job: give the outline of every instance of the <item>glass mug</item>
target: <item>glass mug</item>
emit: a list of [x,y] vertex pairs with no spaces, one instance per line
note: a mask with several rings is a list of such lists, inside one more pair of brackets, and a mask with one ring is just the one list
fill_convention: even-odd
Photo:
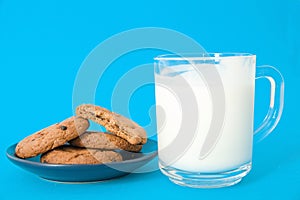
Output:
[[[163,55],[155,58],[155,89],[159,164],[160,170],[174,183],[185,186],[201,188],[209,188],[230,186],[240,182],[243,177],[248,174],[251,169],[253,138],[258,141],[264,138],[275,128],[282,114],[283,106],[284,81],[279,71],[270,66],[264,66],[256,67],[256,55],[244,53],[212,53],[197,55]],[[267,78],[271,84],[270,106],[267,115],[257,130],[253,130],[255,78]]]

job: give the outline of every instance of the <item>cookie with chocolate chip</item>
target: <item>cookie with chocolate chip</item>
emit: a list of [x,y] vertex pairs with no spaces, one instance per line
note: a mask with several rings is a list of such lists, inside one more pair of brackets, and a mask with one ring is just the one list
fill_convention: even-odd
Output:
[[113,151],[107,150],[89,149],[67,146],[63,146],[56,148],[47,152],[41,156],[40,160],[42,163],[59,164],[98,164],[116,162],[122,161],[122,156],[118,153]]
[[92,120],[93,121],[105,127],[107,131],[120,137],[128,141],[130,144],[137,145],[145,144],[147,141],[147,136],[145,130],[140,126],[136,123],[129,119],[119,114],[110,111],[105,108],[99,106],[88,104],[84,104],[79,106],[76,108],[76,114],[81,117]]
[[134,145],[125,140],[124,139],[112,134],[103,132],[94,132],[88,131],[83,134],[77,138],[74,139],[68,142],[73,146],[98,149],[104,149],[108,150],[119,149],[126,150],[124,151],[138,152],[142,149],[142,145]]
[[88,129],[89,125],[88,120],[80,117],[71,117],[59,123],[57,123],[41,130],[27,137],[18,143],[15,150],[16,155],[21,158],[27,158],[36,156],[39,154],[44,153],[59,146],[63,145],[67,142],[77,137],[83,133]]

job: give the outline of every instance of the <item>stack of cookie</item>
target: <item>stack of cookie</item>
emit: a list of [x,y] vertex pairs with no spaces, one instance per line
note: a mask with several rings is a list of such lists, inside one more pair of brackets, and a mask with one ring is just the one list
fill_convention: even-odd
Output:
[[[17,156],[21,158],[29,158],[41,154],[40,161],[44,163],[61,164],[97,164],[122,161],[123,159],[118,150],[123,150],[133,152],[139,152],[147,141],[147,136],[145,130],[135,122],[116,113],[110,111],[102,107],[88,104],[83,104],[76,108],[76,116],[71,117],[59,123],[52,125],[37,132],[27,137],[17,144],[15,151]],[[89,127],[89,119],[105,127],[108,133],[87,131]]]

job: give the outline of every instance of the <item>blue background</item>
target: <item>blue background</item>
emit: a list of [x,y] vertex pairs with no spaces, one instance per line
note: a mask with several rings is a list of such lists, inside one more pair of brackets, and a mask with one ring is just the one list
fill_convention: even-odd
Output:
[[[163,196],[176,199],[191,198],[212,199],[217,198],[228,199],[300,199],[300,171],[299,114],[300,48],[300,0],[237,1],[233,0],[221,1],[157,1],[74,1],[16,1],[0,0],[0,77],[1,97],[0,184],[0,199],[44,199],[131,198],[155,199]],[[255,145],[252,172],[239,184],[229,188],[206,190],[181,187],[171,183],[158,171],[146,174],[132,174],[121,179],[93,184],[61,184],[45,181],[12,165],[4,155],[7,147],[35,131],[72,115],[72,96],[73,84],[81,64],[90,51],[102,41],[115,34],[129,29],[148,26],[170,28],[181,32],[195,39],[209,52],[249,52],[257,55],[257,65],[268,64],[276,66],[282,73],[285,78],[285,106],[282,118],[277,128],[267,139]],[[132,117],[143,125],[149,123],[148,109],[154,102],[153,88],[146,87],[135,94],[137,103],[131,103]],[[267,81],[258,81],[256,99],[256,125],[264,116],[268,102]],[[150,51],[136,52],[135,56],[128,56],[125,62],[128,69],[138,63],[150,62],[158,52]],[[99,104],[106,105],[110,98],[104,95],[96,98]],[[137,109],[146,114],[141,115],[133,114]],[[113,73],[106,75],[113,77]]]

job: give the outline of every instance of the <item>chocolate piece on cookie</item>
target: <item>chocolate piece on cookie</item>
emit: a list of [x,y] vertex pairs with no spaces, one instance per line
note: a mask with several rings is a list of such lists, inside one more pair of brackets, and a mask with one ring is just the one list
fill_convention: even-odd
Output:
[[75,138],[86,131],[89,126],[89,122],[85,119],[80,117],[71,117],[59,123],[57,123],[41,130],[27,137],[18,143],[15,150],[17,156],[21,158],[26,158],[33,157],[39,154],[44,153],[59,146],[64,145],[66,142]]
[[112,151],[107,151],[92,149],[87,149],[75,147],[65,146],[61,146],[42,155],[40,159],[41,163],[62,164],[99,164],[104,163],[117,162],[122,161],[122,157],[119,153]]
[[88,131],[83,134],[77,138],[74,139],[68,142],[73,146],[90,148],[103,149],[109,150],[116,149],[121,149],[127,151],[135,152],[139,152],[142,148],[142,145],[135,145],[131,144],[127,141],[122,138],[118,137],[118,136],[107,133],[101,132],[90,132]]
[[76,114],[81,117],[89,119],[105,127],[107,131],[112,133],[126,140],[130,143],[135,145],[140,144],[145,144],[147,141],[147,136],[145,130],[140,126],[136,123],[129,119],[116,113],[110,111],[102,107],[89,104],[85,104],[78,106],[76,109]]

